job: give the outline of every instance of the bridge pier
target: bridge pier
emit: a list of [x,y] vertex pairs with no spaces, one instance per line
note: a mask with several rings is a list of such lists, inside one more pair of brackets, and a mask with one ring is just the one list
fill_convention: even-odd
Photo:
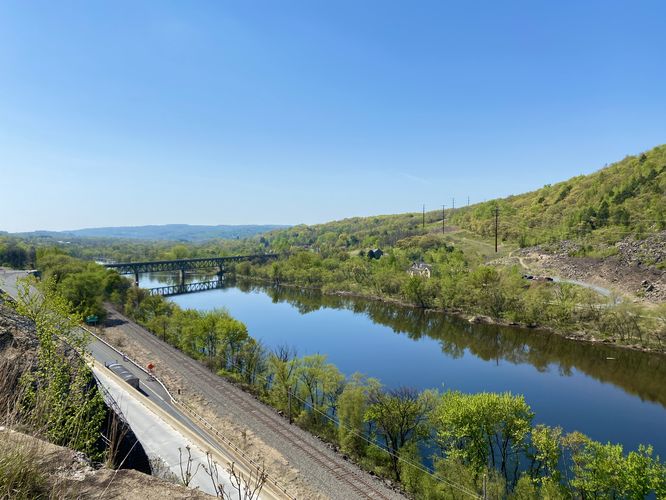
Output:
[[254,255],[247,255],[216,257],[171,260],[165,261],[153,261],[137,262],[115,263],[107,264],[106,268],[118,270],[119,274],[134,275],[134,285],[139,286],[139,273],[145,273],[165,271],[180,271],[180,286],[185,288],[185,271],[191,269],[219,268],[217,275],[221,283],[227,270],[225,266],[228,262],[256,261],[257,260],[263,262],[269,259],[278,258],[278,254],[256,254]]

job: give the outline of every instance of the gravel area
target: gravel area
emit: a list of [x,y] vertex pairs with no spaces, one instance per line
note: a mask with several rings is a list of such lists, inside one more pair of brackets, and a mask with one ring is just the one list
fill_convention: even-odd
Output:
[[271,408],[222,378],[212,373],[201,364],[160,340],[149,332],[112,309],[109,313],[108,325],[100,332],[112,343],[145,364],[152,362],[156,367],[156,372],[175,394],[180,390],[180,397],[195,407],[240,447],[255,457],[264,461],[268,474],[278,479],[295,498],[322,499],[327,498],[345,500],[358,498],[385,499],[404,498],[401,494],[389,488],[385,482],[365,472],[344,458],[315,436],[293,425]]

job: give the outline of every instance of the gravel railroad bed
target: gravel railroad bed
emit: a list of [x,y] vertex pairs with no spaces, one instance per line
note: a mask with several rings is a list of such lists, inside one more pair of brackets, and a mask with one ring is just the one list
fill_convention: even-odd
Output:
[[[405,497],[383,485],[382,481],[368,474],[336,453],[316,437],[294,425],[290,425],[287,420],[274,410],[210,371],[204,366],[161,340],[115,311],[109,311],[109,320],[114,326],[108,329],[123,332],[130,342],[158,357],[160,361],[160,372],[188,382],[188,392],[195,393],[210,404],[206,407],[215,414],[249,430],[266,445],[274,449],[293,467],[298,470],[298,479],[305,482],[310,489],[317,492],[319,497],[335,499],[396,499]],[[132,345],[121,347],[131,353]],[[267,473],[271,473],[267,463]]]

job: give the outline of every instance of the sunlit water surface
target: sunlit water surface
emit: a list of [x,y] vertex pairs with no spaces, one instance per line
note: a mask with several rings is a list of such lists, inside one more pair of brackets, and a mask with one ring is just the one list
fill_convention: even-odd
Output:
[[[600,441],[618,442],[633,450],[640,443],[651,443],[662,457],[666,459],[666,358],[603,345],[577,343],[544,332],[484,325],[476,325],[438,313],[429,313],[375,301],[327,296],[311,291],[237,284],[226,288],[172,297],[172,301],[184,308],[203,310],[224,308],[246,324],[252,336],[262,341],[270,349],[284,344],[295,347],[299,355],[322,353],[345,374],[360,372],[379,379],[388,387],[409,386],[420,388],[456,389],[464,392],[507,391],[523,394],[536,415],[535,422],[561,426],[567,431],[578,430]],[[160,286],[168,282],[166,275],[143,275],[140,284],[144,287]]]

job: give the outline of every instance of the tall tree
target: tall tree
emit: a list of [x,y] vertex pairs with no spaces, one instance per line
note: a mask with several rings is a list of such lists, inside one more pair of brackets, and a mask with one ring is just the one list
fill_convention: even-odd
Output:
[[399,453],[401,448],[410,440],[421,436],[430,406],[427,393],[420,394],[415,388],[400,387],[389,391],[378,389],[372,390],[369,395],[369,405],[365,414],[365,420],[373,423],[376,427],[378,434],[382,436],[390,456],[391,467],[396,479],[400,481]]

